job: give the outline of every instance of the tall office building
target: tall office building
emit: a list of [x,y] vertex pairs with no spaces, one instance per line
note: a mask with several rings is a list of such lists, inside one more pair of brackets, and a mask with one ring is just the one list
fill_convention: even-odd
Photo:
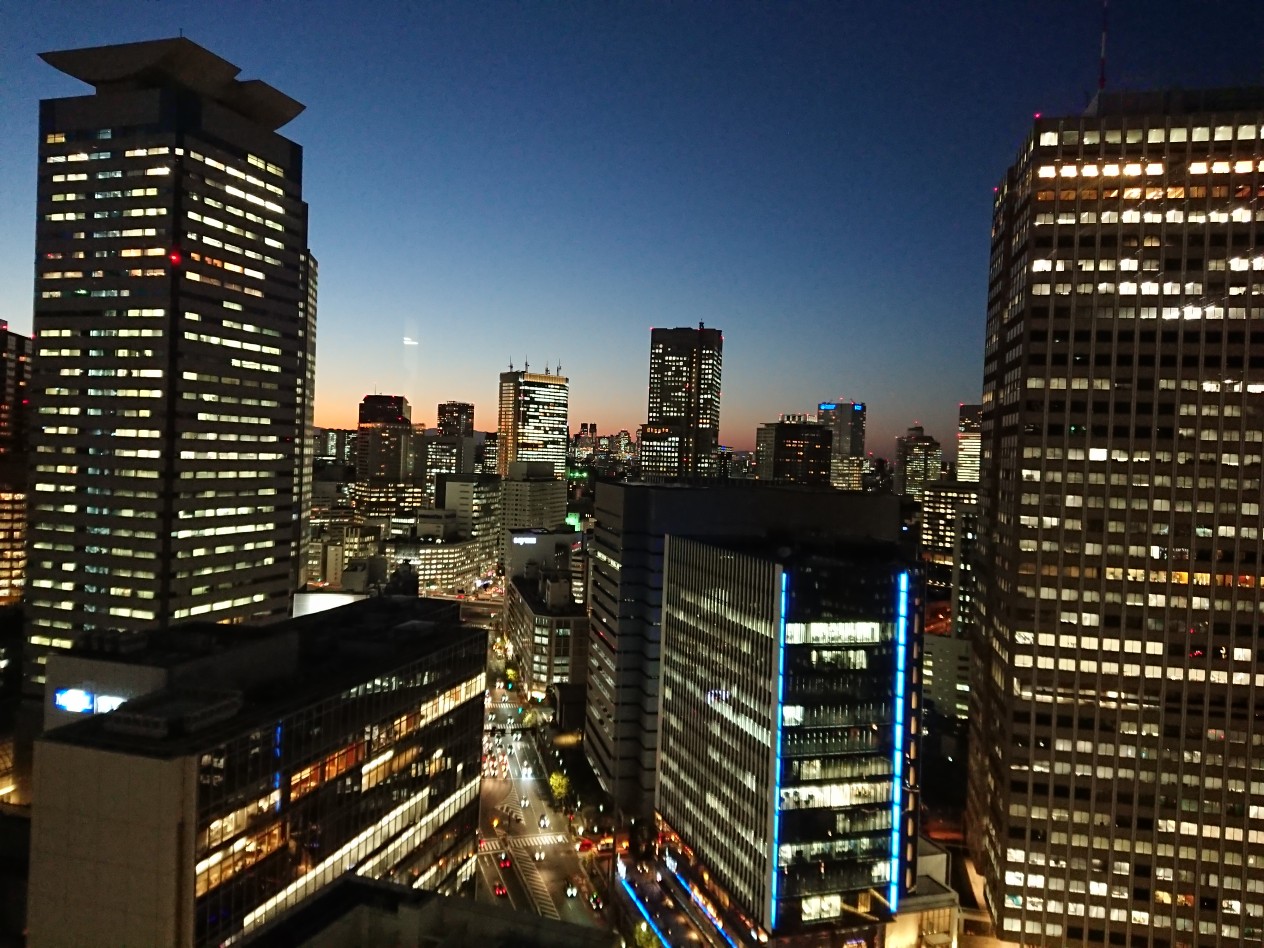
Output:
[[507,476],[501,481],[501,530],[536,527],[553,528],[565,522],[567,511],[567,484],[553,477],[551,473],[553,469],[549,462],[516,462],[509,467]]
[[568,424],[568,379],[558,374],[550,374],[547,369],[544,374],[510,370],[500,375],[500,383],[496,471],[502,478],[508,475],[510,465],[516,462],[549,462],[557,479],[565,478],[569,437]]
[[832,436],[830,466],[830,484],[838,489],[851,490],[862,490],[865,465],[865,440],[867,409],[863,402],[822,402],[818,406],[818,422],[831,430]]
[[354,467],[356,462],[356,430],[325,428],[315,428],[315,460],[327,464]]
[[1260,252],[1264,212],[1264,89],[1100,94],[1083,116],[1039,118],[995,193],[985,358],[976,671],[970,737],[969,838],[1001,936],[1032,945],[1238,946],[1264,939],[1264,760],[1257,697],[1264,683],[1259,631],[1264,589],[1260,510],[1264,403],[1264,258]]
[[437,407],[438,428],[441,436],[452,437],[474,437],[474,405],[469,403],[449,401],[440,403]]
[[441,509],[455,512],[455,529],[461,535],[477,542],[480,575],[494,571],[500,558],[502,539],[502,486],[500,478],[495,475],[473,474],[444,474],[437,477],[436,502]]
[[865,536],[892,541],[902,536],[899,499],[891,495],[864,495],[832,490],[735,482],[711,486],[657,485],[598,481],[595,493],[595,523],[591,540],[590,631],[584,750],[603,788],[624,815],[648,816],[653,807],[658,739],[661,610],[663,598],[663,537],[668,534],[696,537],[761,534],[776,530],[803,536]]
[[977,484],[980,475],[981,423],[982,406],[962,404],[959,408],[959,417],[957,435],[957,481]]
[[723,338],[721,330],[699,324],[698,328],[651,329],[648,412],[640,443],[640,469],[642,477],[656,479],[684,479],[715,476],[719,428]]
[[22,599],[25,584],[27,551],[26,546],[29,407],[29,383],[33,342],[32,338],[9,330],[7,322],[0,319],[0,605],[14,604]]
[[785,484],[796,484],[808,486],[830,486],[831,480],[832,443],[833,434],[830,427],[805,419],[801,415],[792,421],[783,416],[781,420],[764,424],[756,431],[756,475],[759,480]]
[[942,451],[938,441],[925,433],[921,426],[909,427],[907,434],[896,439],[894,489],[897,494],[905,494],[921,503],[926,485],[941,478]]
[[499,469],[499,436],[497,432],[490,432],[485,434],[482,444],[476,450],[476,469],[478,473],[496,475]]
[[949,481],[937,481],[926,485],[923,491],[922,506],[921,552],[926,568],[926,584],[930,590],[947,591],[950,586],[957,554],[956,537],[959,512],[978,503],[978,485]]
[[797,542],[793,534],[760,540],[666,537],[662,618],[661,738],[656,806],[667,861],[726,930],[749,934],[751,945],[881,945],[880,929],[915,883],[919,790],[919,639],[916,572],[908,554],[896,544],[861,541]]
[[373,394],[364,396],[358,410],[358,425],[355,443],[356,447],[355,472],[357,482],[398,484],[409,481],[412,475],[414,430],[411,418],[411,408],[405,396]]
[[416,485],[417,446],[421,440],[411,420],[411,408],[405,396],[373,394],[364,396],[359,407],[357,432],[355,442],[355,480],[353,488],[353,500],[357,510],[370,517],[389,517],[402,508],[421,506],[425,489]]
[[28,688],[40,690],[47,650],[67,647],[78,631],[112,628],[133,632],[193,617],[230,623],[286,617],[299,568],[292,562],[305,530],[304,475],[296,469],[309,454],[316,269],[307,249],[307,208],[302,198],[302,148],[275,131],[302,111],[303,106],[261,80],[238,81],[238,68],[185,38],[42,54],[48,64],[95,87],[95,94],[41,102],[34,327],[39,346],[29,394],[33,413],[28,585]]

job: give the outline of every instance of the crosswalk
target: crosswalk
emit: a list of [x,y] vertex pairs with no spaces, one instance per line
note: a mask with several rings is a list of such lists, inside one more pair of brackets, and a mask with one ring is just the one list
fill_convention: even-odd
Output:
[[568,839],[564,833],[541,833],[532,835],[511,837],[510,842],[511,847],[515,849],[522,849],[529,848],[533,850],[543,846],[564,843]]
[[544,847],[566,844],[567,834],[551,832],[501,838],[498,846],[488,840],[490,845],[482,850],[480,856],[495,860],[499,860],[499,853],[504,847],[513,850],[515,855],[514,864],[537,914],[559,921],[561,917],[535,860],[529,855]]

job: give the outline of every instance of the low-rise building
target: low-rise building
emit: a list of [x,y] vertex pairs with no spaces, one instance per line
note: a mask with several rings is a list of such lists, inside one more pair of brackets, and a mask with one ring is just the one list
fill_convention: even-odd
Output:
[[[474,873],[487,635],[460,625],[455,603],[381,597],[256,631],[218,626],[173,629],[135,651],[83,651],[77,671],[58,671],[61,690],[69,677],[90,675],[75,686],[94,700],[80,703],[79,720],[47,732],[36,744],[28,918],[31,947],[93,944],[202,946],[232,944],[351,873],[449,893]],[[119,696],[142,670],[158,686],[101,715],[100,695]]]
[[522,678],[522,687],[535,696],[543,697],[546,690],[553,685],[585,682],[587,678],[588,617],[586,608],[573,600],[569,574],[546,570],[531,576],[518,576],[507,583],[505,598],[506,629]]

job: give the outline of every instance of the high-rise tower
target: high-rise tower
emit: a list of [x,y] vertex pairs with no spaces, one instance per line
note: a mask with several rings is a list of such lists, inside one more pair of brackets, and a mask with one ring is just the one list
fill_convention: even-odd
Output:
[[980,474],[981,424],[982,406],[977,404],[962,404],[959,408],[959,416],[957,438],[957,481],[977,484]]
[[29,381],[33,349],[33,338],[10,331],[6,321],[0,319],[0,606],[21,602],[25,585],[27,551],[26,547],[29,408]]
[[42,686],[44,655],[86,630],[159,628],[190,617],[229,623],[286,617],[297,570],[292,562],[307,513],[298,465],[308,451],[314,330],[314,264],[307,252],[307,208],[302,198],[302,149],[276,132],[304,107],[261,80],[238,81],[238,68],[185,38],[42,54],[48,64],[95,87],[95,94],[41,102],[34,328],[39,343],[30,393],[33,408],[27,682],[34,691]]
[[715,477],[718,448],[723,336],[721,330],[699,324],[698,328],[651,329],[648,415],[640,443],[640,469],[643,477],[653,479]]
[[450,437],[474,437],[474,405],[470,403],[451,401],[439,403],[437,407],[438,430],[441,436]]
[[874,930],[896,910],[916,881],[921,654],[916,573],[900,545],[869,540],[799,542],[791,533],[758,539],[665,538],[662,600],[660,734],[655,812],[666,859],[690,889],[707,897],[715,914],[747,944],[860,946],[882,943]]
[[1249,945],[1264,936],[1264,837],[1255,815],[1264,808],[1264,732],[1257,711],[1264,675],[1260,638],[1264,583],[1260,511],[1264,413],[1264,89],[1100,94],[1083,116],[1039,118],[995,193],[984,365],[979,573],[970,749],[969,838],[1001,936],[1030,945]]
[[421,489],[413,491],[416,459],[415,447],[422,440],[416,434],[411,418],[411,408],[406,398],[399,395],[372,394],[364,396],[359,407],[356,440],[354,502],[357,509],[368,516],[388,516],[402,506],[416,506],[421,504]]
[[508,475],[510,465],[516,462],[546,461],[552,464],[555,478],[565,477],[569,436],[568,425],[568,379],[558,374],[550,374],[547,370],[544,374],[510,370],[500,375],[497,453],[497,472],[502,478]]
[[921,426],[909,427],[907,434],[896,439],[895,478],[895,493],[908,495],[921,502],[926,484],[939,480],[941,475],[942,451],[939,442],[931,436],[927,435]]
[[867,410],[865,403],[836,401],[818,404],[818,422],[831,430],[832,434],[830,465],[830,484],[838,489],[853,490],[862,490],[865,461],[865,438]]

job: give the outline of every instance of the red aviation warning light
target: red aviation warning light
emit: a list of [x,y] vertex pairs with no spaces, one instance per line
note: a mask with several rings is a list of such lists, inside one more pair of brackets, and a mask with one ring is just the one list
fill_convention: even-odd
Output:
[[167,256],[169,263],[174,267],[181,267],[183,260],[183,254],[179,248],[174,248],[169,251]]

